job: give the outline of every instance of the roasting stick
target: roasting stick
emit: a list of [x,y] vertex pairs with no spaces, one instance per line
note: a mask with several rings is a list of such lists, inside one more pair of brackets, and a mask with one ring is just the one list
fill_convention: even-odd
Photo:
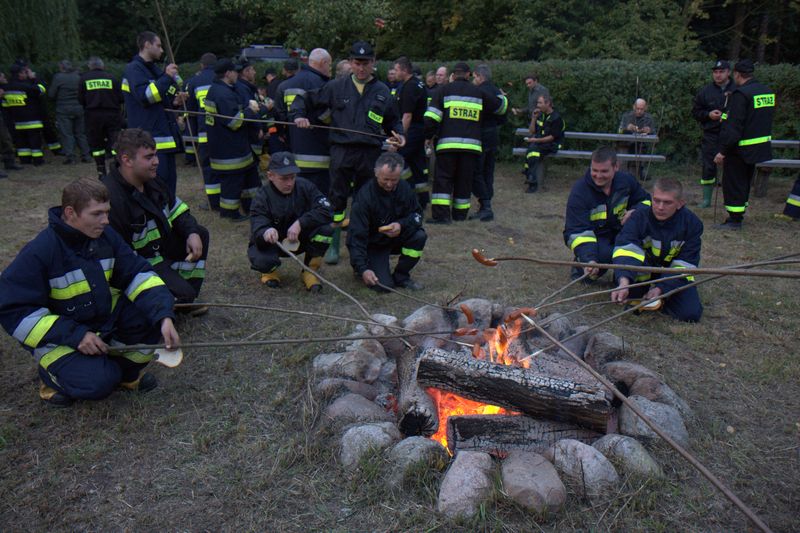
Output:
[[566,284],[554,292],[550,294],[540,301],[535,307],[537,309],[541,308],[547,301],[570,288],[572,286],[586,279],[589,275],[588,273],[584,273],[584,274]]
[[580,366],[610,390],[616,398],[620,400],[659,436],[663,439],[729,499],[732,503],[742,511],[752,523],[765,533],[771,533],[771,529],[745,504],[734,494],[711,472],[690,453],[676,442],[642,412],[636,404],[630,400],[623,394],[606,378],[579,357],[560,341],[555,338],[540,325],[523,313],[521,316],[551,342],[566,353]]

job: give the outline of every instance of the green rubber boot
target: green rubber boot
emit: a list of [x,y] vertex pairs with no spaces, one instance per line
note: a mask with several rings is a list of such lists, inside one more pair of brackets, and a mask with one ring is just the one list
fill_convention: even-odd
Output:
[[342,228],[338,227],[334,229],[331,243],[324,256],[324,261],[326,264],[333,265],[338,264],[340,256],[340,251],[341,229]]
[[703,185],[703,200],[699,207],[703,208],[707,208],[711,206],[714,187],[713,185]]

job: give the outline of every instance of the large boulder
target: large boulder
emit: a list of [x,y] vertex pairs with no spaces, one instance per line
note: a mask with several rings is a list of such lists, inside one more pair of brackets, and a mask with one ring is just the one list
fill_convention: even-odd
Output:
[[[418,332],[449,331],[453,330],[453,323],[444,309],[428,305],[419,308],[403,320],[403,327]],[[440,348],[449,343],[442,338],[435,338],[421,335],[417,335],[406,339],[416,346],[429,347],[435,347]]]
[[449,454],[441,444],[429,438],[418,436],[413,436],[402,440],[393,446],[388,453],[388,457],[392,465],[389,482],[398,486],[409,474],[413,473],[415,468],[421,464],[437,470],[443,470],[448,464],[450,460]]
[[[591,334],[581,334],[589,329],[589,326],[578,326],[573,329],[572,336],[579,335],[563,342],[564,346],[574,354],[580,358],[583,358],[587,345],[590,340]],[[565,358],[572,358],[562,350],[559,350],[559,355]]]
[[570,319],[558,312],[552,312],[541,322],[545,323],[544,328],[550,335],[559,340],[560,340],[570,335],[573,331]]
[[403,438],[394,424],[389,422],[383,422],[356,426],[349,429],[342,435],[340,459],[343,465],[348,468],[356,467],[363,456],[374,450],[383,450]]
[[645,376],[639,378],[634,382],[629,391],[630,395],[636,395],[644,397],[652,401],[663,403],[671,406],[678,410],[685,419],[689,419],[693,417],[693,412],[689,406],[674,390],[659,379]]
[[379,388],[369,384],[342,378],[326,378],[319,382],[315,387],[315,393],[331,398],[345,394],[350,393],[358,394],[371,401],[381,392]]
[[617,360],[625,354],[625,346],[623,340],[617,336],[607,332],[601,332],[595,334],[589,339],[584,351],[584,360],[597,370],[607,363]]
[[494,467],[492,457],[485,452],[461,451],[455,457],[445,475],[440,488],[437,504],[437,511],[449,517],[469,517],[475,514],[482,503],[488,499],[493,489],[492,472]]
[[365,422],[390,421],[394,419],[392,415],[376,404],[357,394],[350,393],[340,397],[325,408],[324,415],[324,419],[330,424],[336,427],[339,427],[351,422]]
[[[683,447],[689,447],[689,436],[683,420],[677,409],[668,405],[651,401],[641,396],[633,396],[627,398],[636,405],[643,414],[653,422],[666,434]],[[619,410],[619,425],[620,433],[643,440],[652,440],[658,438],[657,434],[624,403]]]
[[632,437],[615,434],[607,434],[593,443],[592,446],[621,467],[624,471],[647,477],[663,477],[663,471],[640,442]]
[[[476,328],[480,330],[491,327],[492,320],[492,316],[494,305],[488,300],[480,298],[472,298],[460,302],[452,307],[458,309],[458,328]],[[472,313],[474,322],[470,325],[463,311],[460,310],[461,305],[465,305]]]
[[655,372],[639,364],[627,361],[613,361],[605,364],[601,368],[601,373],[605,375],[612,383],[624,383],[629,390],[635,381],[641,377],[650,377],[660,379],[660,376]]
[[619,477],[614,467],[608,459],[596,449],[591,446],[573,439],[562,439],[544,453],[545,458],[551,461],[555,466],[570,482],[578,494],[591,500],[605,497],[615,489],[619,482]]
[[521,506],[539,513],[548,512],[556,512],[563,506],[566,500],[566,490],[553,465],[546,459],[537,453],[521,451],[511,451],[507,457],[502,461],[501,469],[504,491],[512,499]]
[[330,377],[340,377],[368,383],[374,382],[380,374],[382,364],[385,360],[363,350],[336,353],[326,353],[318,355],[313,361],[312,366],[315,374]]

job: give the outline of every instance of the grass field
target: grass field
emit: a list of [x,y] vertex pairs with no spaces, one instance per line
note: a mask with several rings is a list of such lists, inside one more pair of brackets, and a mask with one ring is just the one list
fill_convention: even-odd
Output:
[[[356,474],[347,474],[338,463],[337,437],[317,429],[323,403],[311,393],[310,361],[316,354],[335,349],[332,345],[285,345],[260,348],[191,350],[178,369],[153,368],[161,386],[147,395],[116,393],[103,402],[77,404],[67,410],[48,409],[37,397],[38,378],[30,356],[9,337],[3,334],[0,397],[0,530],[5,531],[501,531],[744,531],[751,529],[744,516],[683,460],[664,446],[653,450],[668,476],[662,481],[627,477],[617,493],[594,505],[572,496],[563,512],[547,517],[533,516],[506,500],[499,490],[478,516],[467,522],[451,522],[433,513],[441,474],[425,472],[398,491],[387,488],[382,481],[387,466],[379,456],[364,462]],[[711,282],[700,289],[706,312],[700,324],[688,325],[660,316],[625,317],[606,326],[634,350],[633,359],[664,374],[666,381],[693,407],[697,418],[688,424],[694,454],[776,531],[797,531],[799,522],[800,349],[800,284],[795,280],[738,277]],[[414,276],[428,288],[420,296],[441,303],[458,294],[529,306],[568,281],[568,270],[507,263],[491,270],[476,263],[468,254],[473,247],[485,248],[488,254],[570,258],[561,238],[564,205],[570,184],[584,171],[580,162],[553,164],[543,193],[526,196],[516,163],[498,166],[494,223],[470,222],[429,229],[428,245]],[[261,286],[246,260],[247,226],[224,223],[208,212],[194,209],[195,216],[211,230],[211,248],[202,300],[276,306],[360,317],[355,305],[328,288],[316,296],[303,291],[297,265],[284,263],[284,288],[274,291]],[[774,177],[768,198],[752,198],[744,232],[727,234],[713,228],[713,209],[696,210],[706,224],[702,266],[731,265],[800,251],[800,224],[774,221],[771,214],[780,211],[791,181]],[[40,169],[27,168],[0,182],[0,214],[5,223],[0,238],[0,269],[8,265],[19,249],[46,225],[46,208],[59,202],[61,187],[75,176],[92,174],[92,165],[63,167],[58,159]],[[183,341],[333,336],[351,331],[345,323],[254,311],[214,309],[203,318],[178,320]],[[353,279],[346,255],[338,266],[325,268],[324,274],[360,300],[369,310],[404,317],[420,305],[396,294],[377,296]],[[192,167],[180,167],[179,195],[194,207],[203,201],[200,181]],[[688,185],[690,203],[698,198],[697,167],[651,167],[651,174],[672,174]],[[597,305],[574,321],[591,325],[617,308]],[[721,192],[716,220],[723,218]]]

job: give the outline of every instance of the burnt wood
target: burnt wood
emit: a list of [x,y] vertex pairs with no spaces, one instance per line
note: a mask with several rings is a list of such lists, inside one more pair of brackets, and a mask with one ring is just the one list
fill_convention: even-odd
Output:
[[439,424],[437,407],[434,401],[417,382],[416,374],[418,350],[413,349],[407,349],[396,359],[398,383],[398,406],[399,428],[404,435],[409,436],[421,435],[430,436],[438,432]]

